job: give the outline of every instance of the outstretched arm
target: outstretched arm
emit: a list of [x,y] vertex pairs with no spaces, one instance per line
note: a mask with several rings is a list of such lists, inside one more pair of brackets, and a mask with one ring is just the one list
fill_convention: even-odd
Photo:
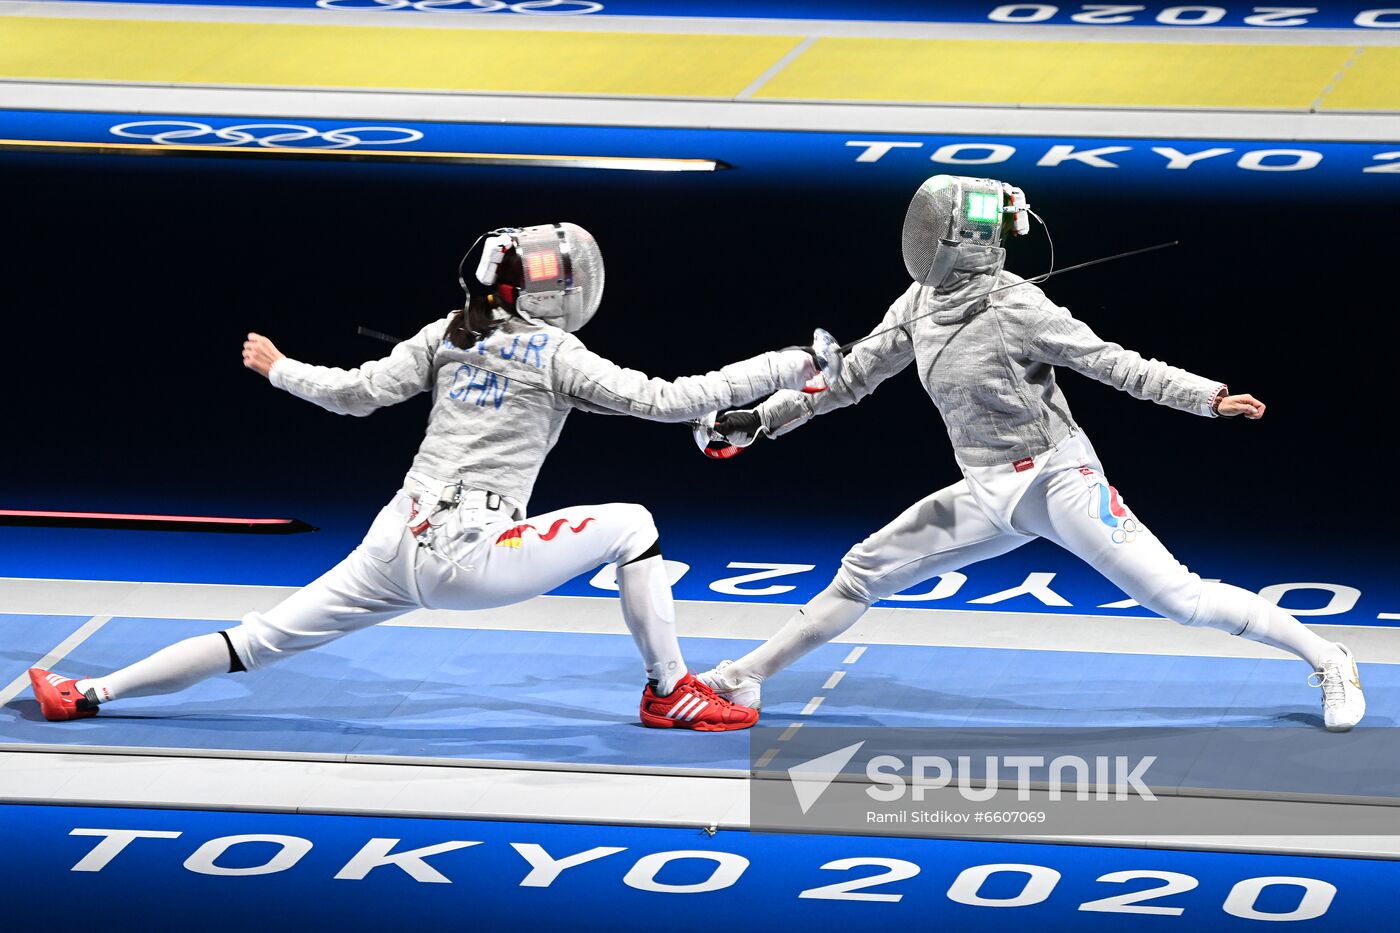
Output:
[[911,332],[900,324],[912,314],[919,288],[914,284],[889,309],[871,335],[880,334],[857,343],[844,357],[840,375],[825,391],[813,394],[781,391],[758,406],[758,413],[766,433],[775,437],[794,430],[815,416],[857,403],[872,393],[881,383],[906,367],[915,358]]
[[1155,359],[1146,359],[1138,353],[1100,338],[1084,323],[1074,318],[1068,311],[1045,301],[1048,314],[1031,334],[1027,347],[1028,355],[1034,360],[1068,368],[1139,398],[1206,417],[1245,413],[1256,418],[1262,415],[1263,406],[1250,396],[1230,396],[1225,385]]
[[649,377],[640,371],[624,368],[587,349],[577,338],[569,337],[555,356],[551,370],[556,389],[576,408],[597,412],[630,415],[660,422],[683,422],[721,408],[744,404],[783,388],[801,386],[818,372],[812,355],[805,350],[788,350],[765,353],[705,374],[670,380]]
[[431,388],[433,356],[442,338],[446,321],[442,320],[430,324],[413,337],[396,345],[388,357],[349,370],[311,365],[285,357],[267,338],[250,333],[243,350],[244,365],[264,375],[277,387],[335,413],[364,416],[379,408],[397,403]]

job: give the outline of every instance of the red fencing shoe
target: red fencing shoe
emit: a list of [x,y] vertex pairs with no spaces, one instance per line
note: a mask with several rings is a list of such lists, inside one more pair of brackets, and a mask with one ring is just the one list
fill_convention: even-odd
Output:
[[655,728],[677,728],[701,731],[729,731],[749,728],[758,721],[759,711],[724,700],[689,672],[668,696],[657,696],[650,684],[644,690],[641,702],[640,719],[645,726]]
[[63,721],[97,715],[98,705],[84,697],[76,688],[77,681],[39,668],[31,668],[28,672],[36,699],[45,718],[50,721]]

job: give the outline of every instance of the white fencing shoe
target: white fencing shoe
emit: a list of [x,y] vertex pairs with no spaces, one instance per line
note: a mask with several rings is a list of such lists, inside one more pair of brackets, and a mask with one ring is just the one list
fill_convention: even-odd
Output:
[[749,707],[756,710],[761,709],[761,681],[754,676],[741,674],[736,670],[733,660],[724,660],[715,668],[697,675],[699,680],[711,688],[722,698],[739,705]]
[[1328,731],[1339,732],[1349,731],[1364,718],[1366,704],[1354,657],[1342,644],[1336,644],[1337,653],[1328,657],[1323,661],[1321,669],[1310,675],[1309,684],[1322,690],[1322,702],[1325,725]]

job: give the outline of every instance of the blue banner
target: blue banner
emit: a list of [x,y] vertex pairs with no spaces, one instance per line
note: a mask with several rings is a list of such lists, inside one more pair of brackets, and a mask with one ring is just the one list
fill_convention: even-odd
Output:
[[1287,6],[1228,3],[1184,5],[1167,2],[1135,4],[1065,3],[997,3],[963,0],[933,3],[916,0],[808,0],[804,2],[728,0],[680,3],[655,0],[397,0],[133,0],[138,3],[314,9],[330,11],[399,13],[417,12],[478,17],[508,15],[546,19],[587,16],[693,17],[1005,24],[1010,25],[1147,26],[1179,30],[1204,27],[1229,27],[1275,31],[1302,28],[1341,28],[1400,29],[1400,8],[1375,6],[1362,3],[1309,6]]
[[574,157],[650,158],[716,160],[721,171],[742,170],[729,183],[765,183],[776,178],[843,188],[869,183],[907,189],[934,172],[1007,176],[1024,185],[1093,181],[1097,193],[1150,189],[1185,192],[1194,197],[1215,191],[1264,196],[1319,194],[1332,197],[1339,184],[1370,197],[1400,196],[1400,141],[1368,143],[970,135],[808,132],[333,120],[17,111],[0,111],[0,138],[14,141],[323,151],[350,154],[366,151],[403,153],[542,154]]
[[1314,930],[1362,929],[1397,910],[1396,863],[1388,861],[1012,843],[805,835],[774,835],[645,827],[8,805],[0,813],[6,843],[0,850],[9,929],[35,929],[73,920],[75,904],[102,930],[201,929],[210,933],[307,929],[549,929],[631,931],[736,929],[838,931],[865,928],[1103,931],[1152,928],[1215,931],[1258,929],[1261,922],[1306,922]]

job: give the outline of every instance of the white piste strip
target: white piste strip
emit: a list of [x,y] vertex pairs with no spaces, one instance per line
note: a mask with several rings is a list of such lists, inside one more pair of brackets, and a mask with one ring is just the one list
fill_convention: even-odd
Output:
[[[109,621],[112,615],[96,615],[88,620],[41,658],[37,659],[30,667],[49,669]],[[16,678],[0,692],[0,706],[4,705],[30,686],[29,676],[27,672]]]
[[[0,751],[0,801],[10,803],[443,818],[707,828],[723,831],[749,828],[749,787],[745,778],[442,767],[287,760],[209,759]],[[1225,851],[1263,852],[1400,859],[1400,836],[1371,836],[1255,836],[1018,837],[1020,841]]]
[[925,135],[1006,135],[1278,141],[1317,140],[1383,142],[1400,138],[1400,116],[1392,114],[1284,113],[1103,109],[974,107],[910,104],[682,100],[416,92],[140,86],[81,82],[0,81],[0,108],[243,117],[369,121],[410,121],[843,132],[857,138],[864,133],[903,133]]
[[[1284,652],[1209,629],[1192,628],[1150,617],[954,609],[875,607],[835,642],[855,645],[843,663],[856,663],[868,645],[903,645],[1268,659],[1296,661]],[[8,613],[124,617],[238,622],[248,611],[269,609],[295,590],[291,587],[52,580],[0,578],[0,605]],[[481,611],[418,610],[385,624],[389,626],[627,635],[615,597],[543,596],[513,606]],[[677,600],[677,632],[684,637],[763,640],[775,633],[792,613],[792,605],[760,602]],[[1365,663],[1400,664],[1400,629],[1388,626],[1314,624],[1309,626],[1331,640],[1342,641]]]
[[469,29],[767,36],[775,35],[825,37],[1134,42],[1191,44],[1310,45],[1400,45],[1396,30],[1356,28],[1161,27],[1125,24],[1108,27],[1075,24],[943,23],[900,21],[616,15],[557,16],[494,14],[442,11],[417,15],[396,11],[303,9],[222,5],[79,2],[52,3],[5,0],[0,3],[0,16],[194,22],[230,22],[311,25],[339,25],[434,29]]

